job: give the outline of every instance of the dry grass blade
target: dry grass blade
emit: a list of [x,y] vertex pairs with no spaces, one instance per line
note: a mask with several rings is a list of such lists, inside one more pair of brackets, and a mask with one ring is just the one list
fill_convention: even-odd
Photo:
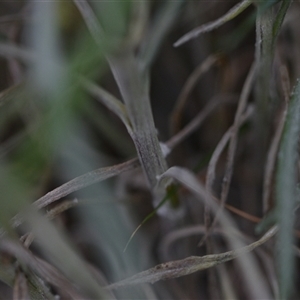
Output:
[[81,176],[77,177],[70,181],[53,190],[34,202],[34,205],[39,209],[44,207],[54,202],[71,193],[93,184],[104,180],[109,178],[120,174],[126,171],[131,170],[140,165],[137,159],[134,159],[118,165],[108,167],[100,168],[96,170],[92,171]]
[[24,247],[28,249],[34,240],[35,238],[34,234],[30,232],[27,232],[29,233],[25,233],[22,237],[21,235],[20,240]]
[[274,236],[277,231],[277,227],[273,227],[259,240],[245,247],[238,249],[219,254],[209,255],[201,257],[193,256],[180,260],[173,261],[161,264],[154,267],[150,269],[139,273],[129,278],[119,282],[113,284],[108,286],[107,288],[112,289],[121,288],[119,287],[144,283],[154,283],[160,280],[172,279],[191,274],[198,271],[210,268],[223,263],[234,259],[238,257],[251,251],[257,247],[261,245]]
[[[232,134],[232,131],[233,127],[230,127],[223,136],[216,147],[210,160],[208,165],[205,186],[206,190],[208,193],[213,195],[213,185],[216,176],[215,173],[217,163],[219,160],[220,156],[224,150],[229,141]],[[204,242],[207,238],[213,228],[211,224],[210,211],[209,207],[205,204],[204,213],[204,220],[206,231],[205,235],[203,237],[200,241],[198,245],[200,247]]]
[[64,212],[69,209],[75,206],[79,203],[77,199],[76,198],[72,200],[67,200],[60,203],[53,208],[51,210],[47,211],[47,218],[51,220],[52,219],[53,219],[57,216],[63,212]]
[[[171,252],[172,254],[173,250],[172,244],[173,244],[180,239],[186,238],[193,235],[197,235],[197,236],[205,234],[206,230],[205,226],[201,225],[191,225],[193,226],[189,226],[175,230],[166,235],[163,239],[160,245],[163,260],[170,260],[170,255],[167,253]],[[226,233],[220,228],[216,227],[211,231],[215,235],[226,235]],[[236,231],[232,233],[242,238],[242,234],[240,232]]]
[[[171,247],[171,244],[175,242],[179,239],[180,239],[193,235],[205,234],[205,226],[201,225],[194,225],[182,228],[181,228],[171,232],[165,236],[162,242],[162,248],[166,249]],[[212,233],[218,235],[222,235],[226,236],[226,232],[220,227],[216,227],[212,229]],[[236,231],[232,231],[232,234],[240,238],[242,238],[246,240],[246,238],[242,232],[238,230],[234,230]]]
[[261,144],[261,149],[259,150],[261,153],[261,162],[264,160],[267,149],[267,138],[270,133],[270,104],[269,106],[270,98],[270,86],[272,78],[272,66],[274,54],[273,39],[272,33],[275,14],[273,8],[267,9],[262,5],[259,5],[257,9],[256,28],[256,40],[255,59],[257,66],[257,77],[256,82],[255,95],[257,106],[257,128],[259,128],[259,144]]
[[[205,185],[206,189],[209,194],[214,194],[213,189],[213,184],[215,180],[215,172],[217,163],[219,160],[220,156],[224,150],[232,135],[232,133],[234,126],[231,126],[226,132],[221,139],[216,147],[210,160],[208,165],[207,172],[206,181]],[[209,210],[207,206],[205,206],[205,225],[207,229],[207,233],[205,235],[201,240],[199,244],[199,246],[202,244],[207,237],[209,233],[210,218],[209,215]],[[251,110],[248,110],[242,118],[241,118],[239,126],[241,126],[249,117],[251,113]],[[213,226],[210,227],[211,229]]]
[[13,300],[26,300],[30,299],[29,294],[26,276],[25,275],[21,270],[18,270],[16,273],[15,281],[13,291]]
[[35,265],[34,263],[28,266],[31,268],[38,274],[46,281],[53,285],[62,290],[74,299],[89,299],[84,297],[82,293],[78,291],[70,281],[58,270],[54,267],[45,261],[36,257],[32,257],[36,259]]
[[[219,210],[219,205],[215,201],[212,196],[208,194],[205,188],[193,174],[189,171],[183,168],[177,167],[171,167],[160,177],[170,177],[180,182],[194,194],[198,199],[202,201],[209,206],[212,211],[216,214]],[[251,255],[247,255],[242,258],[238,260],[243,275],[249,284],[247,287],[248,291],[251,295],[251,297],[267,299],[270,297],[266,282],[258,268],[258,266]],[[222,227],[226,229],[227,237],[228,241],[231,246],[231,248],[236,249],[244,247],[244,243],[240,239],[234,238],[231,234],[232,230],[236,230],[233,221],[227,213],[224,210],[219,213],[219,221]]]
[[[219,211],[219,206],[214,199],[213,196],[206,191],[204,186],[199,182],[195,175],[186,169],[178,167],[170,167],[160,178],[169,177],[175,179],[181,183],[204,202],[208,205],[213,212],[216,213]],[[224,210],[220,215],[220,221],[221,225],[228,230],[228,237],[229,241],[231,240],[233,248],[241,247],[241,244],[235,244],[235,241],[232,241],[229,233],[231,230],[235,230],[233,222],[229,216]]]
[[[160,247],[163,257],[163,259],[167,259],[169,256],[167,253],[173,243],[180,239],[188,237],[192,235],[197,235],[206,233],[205,232],[205,226],[201,225],[192,225],[194,226],[189,226],[172,231],[165,236],[162,241]],[[214,228],[213,233],[219,233],[222,231],[218,228]]]
[[244,0],[239,3],[232,8],[224,15],[218,19],[198,27],[186,34],[177,41],[174,45],[176,47],[180,46],[188,41],[197,37],[201,34],[204,33],[211,31],[217,28],[236,17],[238,15],[242,12],[249,6],[253,3],[253,0]]
[[[217,95],[216,99],[212,99],[205,107],[201,112],[199,112],[197,116],[181,130],[165,143],[167,147],[167,152],[166,150],[165,156],[167,156],[171,150],[179,144],[197,129],[209,115],[212,111],[218,107],[218,105],[224,104],[228,104],[232,100],[233,96],[229,97],[228,95],[229,99],[224,99],[229,101],[224,101],[220,102]],[[156,212],[165,202],[168,199],[163,199],[160,204],[156,207],[152,213],[146,217],[143,221],[134,231],[128,241],[125,247],[125,252],[130,242],[136,233]],[[243,119],[246,120],[249,114]],[[222,98],[224,98],[224,94],[223,96]]]
[[1,250],[9,253],[13,255],[21,262],[28,267],[33,271],[38,274],[47,282],[59,288],[64,290],[68,295],[74,299],[82,299],[82,296],[66,278],[58,270],[48,263],[34,256],[31,252],[15,242],[4,239],[2,239],[0,245]]
[[208,192],[213,194],[213,184],[215,180],[216,174],[215,175],[216,167],[216,166],[220,158],[220,156],[223,152],[230,139],[230,137],[232,133],[232,128],[234,127],[230,127],[222,137],[217,146],[216,146],[214,151],[209,162],[207,170],[205,187]]
[[227,162],[226,167],[225,174],[223,180],[221,196],[221,206],[223,206],[226,200],[228,193],[230,185],[233,169],[234,158],[237,146],[238,132],[241,122],[242,115],[246,107],[247,101],[249,97],[254,79],[256,67],[254,63],[249,72],[243,87],[234,121],[232,132],[230,139]]
[[266,155],[267,149],[266,137],[270,136],[270,126],[272,118],[270,108],[270,102],[271,98],[270,94],[272,79],[272,68],[274,57],[276,42],[284,19],[288,9],[291,4],[291,0],[280,1],[282,2],[280,7],[277,12],[272,6],[276,1],[267,1],[258,5],[257,10],[258,11],[256,21],[256,52],[257,74],[258,76],[256,86],[256,98],[258,110],[257,125],[260,129],[260,135],[259,137],[262,150],[261,149],[263,159]]
[[[60,203],[53,208],[51,210],[47,211],[46,217],[50,220],[54,219],[57,216],[63,212],[77,205],[78,204],[78,200],[76,198],[73,200],[67,200]],[[27,248],[29,248],[35,238],[34,234],[31,232],[29,232],[22,236],[20,240],[22,241],[24,246]]]
[[167,168],[167,164],[164,157],[159,143],[151,109],[148,81],[148,76],[140,72],[138,64],[132,53],[124,53],[115,58],[114,56],[112,71],[117,82],[127,109],[133,130],[133,139],[140,161],[150,185],[153,190],[157,188],[157,176],[161,175]]
[[[73,282],[82,290],[85,295],[99,299],[105,298],[105,294],[99,284],[88,270],[86,262],[82,259],[80,254],[76,251],[63,232],[57,230],[57,229],[51,222],[41,215],[32,207],[28,207],[24,214],[23,213],[25,224],[29,224],[29,228],[36,237],[37,246],[40,247],[44,254],[54,266],[61,270],[68,279]],[[81,270],[79,271],[74,270]]]
[[90,94],[94,96],[100,102],[113,112],[121,119],[123,123],[126,127],[130,135],[132,136],[132,128],[127,113],[126,108],[123,103],[107,91],[99,86],[87,80],[82,78],[81,81],[84,86]]
[[202,62],[192,73],[188,78],[182,89],[174,107],[173,111],[171,115],[171,131],[174,133],[178,132],[180,127],[182,111],[188,99],[188,98],[196,84],[199,80],[203,74],[210,70],[213,65],[219,60],[219,56],[215,55],[211,55]]
[[266,165],[264,174],[263,193],[263,213],[267,213],[271,208],[269,200],[271,193],[271,188],[274,170],[275,169],[278,150],[286,118],[289,100],[289,91],[290,87],[287,70],[286,68],[281,68],[281,78],[282,88],[284,95],[285,100],[284,107],[281,114],[277,127],[276,131],[270,146],[267,156]]
[[[37,200],[35,201],[33,205],[40,209],[74,192],[98,182],[105,180],[109,178],[120,174],[123,172],[131,170],[139,166],[139,163],[137,159],[133,159],[118,165],[108,167],[100,168],[80,176],[75,178],[68,182],[49,192]],[[17,215],[13,219],[13,226],[18,227],[22,222],[22,217]]]
[[206,119],[213,111],[221,106],[221,105],[230,104],[234,101],[236,97],[233,95],[216,95],[216,96],[212,98],[200,112],[183,128],[169,139],[166,143],[167,146],[171,149],[172,149],[182,142],[185,139],[189,136],[202,125],[202,124]]
[[142,45],[139,55],[140,65],[141,63],[141,68],[144,72],[150,66],[165,36],[168,32],[176,19],[178,15],[179,9],[183,2],[183,0],[177,1],[171,1],[166,2],[162,8],[153,25],[150,31],[146,36],[145,41]]
[[[238,129],[249,117],[252,112],[250,108],[244,115],[238,115],[237,122],[236,124],[229,128],[220,141],[215,149],[208,166],[206,183],[205,184],[206,189],[209,194],[213,194],[213,185],[215,178],[215,171],[217,163],[221,155],[230,139],[234,138],[234,142],[236,143],[236,137]],[[199,243],[200,247],[209,234],[210,230],[215,224],[217,220],[219,212],[216,215],[211,225],[210,226],[209,210],[207,204],[205,207],[205,224],[208,232],[204,236]],[[232,171],[229,168],[233,162],[233,160],[236,144],[234,148],[229,148],[228,156],[230,156],[232,160],[228,159],[227,165],[227,170]],[[227,194],[224,193],[229,191],[228,190],[221,194],[220,204],[221,206],[219,211],[220,211],[225,204]],[[229,182],[224,180],[229,186],[230,183],[230,179]],[[235,131],[235,137],[233,136]],[[224,177],[225,179],[226,173]]]
[[231,212],[249,221],[257,224],[258,223],[261,221],[261,218],[259,218],[246,212],[236,208],[230,205],[225,203],[225,207]]

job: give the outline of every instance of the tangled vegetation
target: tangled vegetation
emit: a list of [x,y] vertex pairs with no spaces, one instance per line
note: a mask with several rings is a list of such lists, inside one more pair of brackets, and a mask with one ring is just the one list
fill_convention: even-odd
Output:
[[298,299],[300,295],[298,269],[298,221],[299,191],[300,75],[299,2],[290,0],[190,1],[98,1],[75,0],[71,1],[30,1],[1,3],[0,26],[1,30],[0,131],[0,299],[271,299]]

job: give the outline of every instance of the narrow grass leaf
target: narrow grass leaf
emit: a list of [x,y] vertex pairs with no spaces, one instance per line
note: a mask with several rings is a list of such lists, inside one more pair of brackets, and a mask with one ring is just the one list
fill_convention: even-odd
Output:
[[278,1],[262,1],[257,7],[256,30],[256,49],[255,58],[258,70],[257,75],[255,96],[258,108],[257,121],[257,127],[259,127],[259,142],[261,145],[260,154],[262,158],[265,158],[267,150],[267,141],[270,134],[270,130],[272,119],[270,106],[271,98],[271,86],[274,76],[272,70],[272,65],[273,65],[276,42],[283,21],[291,1],[282,1],[278,13],[273,5]]
[[276,164],[277,156],[281,138],[285,123],[287,114],[288,104],[286,103],[282,112],[281,113],[276,130],[268,151],[265,169],[264,173],[263,192],[263,212],[266,214],[271,209],[270,196],[272,192],[272,183],[274,171]]
[[[202,185],[194,174],[187,170],[183,168],[177,167],[171,167],[161,176],[161,180],[164,177],[170,177],[180,182],[186,187],[200,200],[207,204],[214,214],[218,213],[219,206],[214,200],[211,194],[206,191],[204,186]],[[243,275],[248,283],[247,287],[248,291],[253,297],[261,299],[268,299],[270,296],[265,280],[260,271],[256,262],[255,261],[253,256],[249,254],[238,260],[239,265],[241,269]],[[221,225],[226,231],[226,236],[231,247],[231,248],[236,249],[242,248],[244,245],[243,240],[233,237],[231,233],[236,227],[232,219],[225,210],[220,212],[219,217],[219,221]]]
[[210,100],[196,116],[187,124],[167,141],[166,144],[170,149],[172,149],[177,146],[186,139],[201,126],[206,119],[217,109],[225,105],[233,104],[236,97],[235,95],[229,95],[217,95],[210,99]]
[[146,70],[150,66],[158,51],[163,39],[169,31],[178,16],[181,7],[184,1],[183,0],[175,1],[170,0],[165,3],[155,18],[154,23],[151,27],[148,34],[146,35],[144,43],[143,43],[139,54],[139,58],[142,70]]
[[[109,167],[101,168],[90,172],[77,177],[71,180],[51,191],[46,194],[34,202],[33,204],[36,208],[40,209],[72,193],[82,189],[93,184],[118,175],[122,173],[133,169],[139,167],[139,161],[135,158],[124,163],[117,165]],[[13,226],[16,227],[20,225],[23,221],[23,217],[20,215],[16,215],[13,219]]]
[[233,250],[219,254],[206,255],[201,257],[197,256],[191,256],[187,258],[180,260],[172,261],[165,263],[160,264],[155,267],[139,273],[129,278],[113,284],[106,287],[112,289],[121,288],[119,287],[144,283],[154,283],[160,280],[165,280],[185,276],[201,270],[207,269],[223,263],[234,259],[253,250],[257,247],[261,245],[271,238],[277,231],[277,227],[273,227],[259,240],[249,245],[239,249]]
[[125,53],[115,56],[111,65],[112,71],[121,93],[133,128],[133,141],[136,147],[141,164],[150,185],[153,190],[157,187],[157,176],[159,176],[167,170],[167,164],[162,152],[158,139],[151,108],[148,81],[149,80],[148,76],[140,72],[137,60],[135,58],[132,52]]
[[[64,290],[68,295],[74,299],[78,299],[83,296],[78,293],[78,291],[72,284],[61,272],[51,265],[45,261],[35,256],[27,249],[20,244],[6,239],[2,240],[0,245],[0,249],[9,253],[17,258],[19,262],[28,267],[32,271],[39,275],[44,280],[54,286]],[[39,298],[32,298],[35,299],[41,299]],[[20,299],[19,297],[14,299]]]
[[128,117],[125,105],[111,94],[109,92],[92,82],[82,78],[81,81],[84,86],[90,94],[97,98],[98,102],[99,101],[118,116],[126,127],[130,135],[132,136],[132,129],[129,118]]
[[58,230],[54,225],[43,216],[39,214],[30,206],[27,211],[23,214],[26,224],[29,224],[29,228],[36,237],[36,241],[39,248],[54,266],[56,266],[70,281],[75,283],[84,294],[92,298],[101,299],[105,299],[105,293],[102,289],[89,270],[86,263],[63,232]]
[[276,40],[280,31],[281,27],[287,12],[290,6],[293,1],[291,0],[283,0],[281,3],[281,5],[276,17],[273,27],[273,45],[275,45]]
[[175,186],[170,186],[172,187],[167,189],[167,193],[161,201],[154,209],[151,213],[147,215],[134,231],[130,237],[124,249],[124,253],[125,252],[131,241],[139,229],[154,216],[161,207],[172,197],[176,196],[177,191],[177,187]]
[[[157,177],[167,170],[167,165],[158,140],[153,118],[150,101],[149,90],[149,77],[143,72],[141,72],[139,64],[135,56],[134,49],[127,49],[115,55],[110,55],[105,47],[106,57],[120,91],[125,104],[133,131],[132,138],[137,150],[140,161],[151,188],[158,191],[157,186]],[[107,38],[95,15],[87,1],[74,0],[82,15],[94,39],[102,50],[106,42],[107,44]]]
[[[171,114],[171,122],[170,127],[173,133],[178,132],[181,124],[181,117],[189,96],[201,77],[212,68],[212,66],[216,64],[221,58],[217,55],[210,55],[193,71],[186,81],[177,99],[173,110]],[[208,102],[211,103],[211,101]]]
[[96,102],[91,102],[84,106],[83,110],[83,114],[86,115],[91,123],[95,128],[103,137],[107,142],[110,145],[123,157],[132,157],[136,153],[135,148],[129,135],[124,134],[123,130],[120,130],[119,123],[115,122],[115,118],[111,118],[110,114],[107,114],[106,110],[99,110]]
[[75,178],[70,181],[51,191],[33,203],[39,209],[44,207],[71,193],[86,187],[93,184],[104,180],[109,178],[120,174],[123,172],[136,168],[139,164],[137,159],[134,159],[118,165],[107,167],[101,168],[90,172]]
[[300,81],[298,80],[297,84],[292,94],[289,106],[278,159],[278,165],[276,191],[277,201],[277,212],[279,228],[279,232],[277,244],[280,287],[280,295],[281,299],[286,299],[291,295],[293,284],[294,263],[293,246],[294,211],[297,197],[296,188],[297,183],[296,179],[299,137],[300,131]]
[[216,20],[200,26],[194,29],[182,37],[176,42],[174,44],[175,47],[177,47],[197,37],[201,34],[211,31],[219,27],[229,21],[233,19],[241,13],[249,6],[255,1],[252,0],[245,0],[240,2],[232,8],[224,15],[218,19]]
[[223,177],[222,188],[220,202],[220,207],[218,212],[215,216],[211,224],[207,208],[205,210],[207,233],[200,242],[200,245],[206,239],[211,227],[214,227],[218,218],[219,213],[224,207],[229,191],[233,172],[235,155],[237,147],[238,141],[238,134],[240,127],[243,123],[244,112],[251,92],[255,76],[256,68],[255,62],[249,71],[242,90],[239,101],[234,120],[234,122],[230,131],[230,140],[227,158],[225,173]]

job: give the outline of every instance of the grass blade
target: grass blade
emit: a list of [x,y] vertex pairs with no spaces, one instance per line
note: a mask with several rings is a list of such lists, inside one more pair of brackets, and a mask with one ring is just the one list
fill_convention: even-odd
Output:
[[[129,48],[115,55],[110,55],[107,51],[106,57],[120,91],[127,110],[133,131],[132,136],[142,166],[149,183],[153,191],[157,186],[157,177],[167,170],[167,165],[158,140],[153,118],[150,102],[148,80],[148,75],[141,71],[138,60],[135,58],[134,49]],[[103,46],[106,42],[106,37],[95,15],[87,2],[83,1],[74,0],[82,15],[93,37],[102,50]]]
[[139,165],[137,159],[134,159],[115,166],[112,166],[95,170],[78,177],[77,177],[66,183],[48,193],[33,203],[35,206],[40,209],[67,195],[71,193],[98,182],[120,174],[125,171],[127,171],[137,167]]
[[201,34],[211,31],[221,26],[227,22],[233,19],[241,13],[248,7],[253,3],[253,0],[244,0],[239,3],[232,8],[224,15],[218,19],[216,20],[200,26],[194,29],[182,37],[176,42],[174,44],[175,47],[177,47],[197,37]]
[[157,176],[159,176],[166,171],[167,167],[158,139],[151,109],[147,76],[140,73],[137,62],[132,53],[125,53],[114,58],[114,62],[112,66],[112,71],[117,82],[125,103],[132,126],[133,130],[133,140],[137,150],[139,158],[152,189],[156,188],[157,182]]
[[[180,182],[194,194],[197,198],[207,204],[210,209],[216,214],[218,212],[219,206],[214,200],[212,196],[206,191],[204,186],[200,183],[196,176],[189,171],[183,168],[177,167],[170,167],[161,177],[170,177]],[[269,292],[266,287],[268,287],[263,277],[258,268],[256,263],[251,255],[243,256],[243,259],[238,260],[243,275],[247,280],[248,284],[248,291],[253,297],[261,299],[269,299]],[[225,229],[226,227],[227,238],[230,245],[232,249],[238,249],[244,247],[244,243],[240,239],[234,238],[231,234],[232,230],[235,230],[235,226],[231,217],[224,211],[222,211],[219,216],[219,221],[221,225]]]
[[300,82],[299,79],[291,98],[287,116],[278,159],[278,165],[276,190],[277,202],[277,207],[276,205],[278,219],[279,229],[277,249],[278,253],[278,266],[280,286],[280,295],[281,299],[286,299],[291,296],[293,284],[294,261],[293,248],[293,240],[294,210],[297,197],[296,188],[296,164],[298,156],[298,146],[300,130]]
[[158,265],[152,268],[145,271],[139,273],[129,278],[113,284],[108,286],[106,286],[110,289],[114,289],[130,285],[145,283],[154,283],[160,280],[164,280],[169,279],[176,278],[188,275],[198,271],[207,269],[226,262],[234,259],[253,250],[257,247],[261,245],[274,236],[277,231],[277,227],[273,227],[259,240],[249,245],[242,248],[226,252],[219,254],[207,255],[202,257],[194,256],[189,257],[181,260],[172,261]]
[[145,39],[145,41],[142,45],[139,55],[139,59],[141,63],[141,69],[146,70],[152,62],[155,56],[158,51],[163,39],[166,35],[170,29],[174,22],[178,16],[179,10],[181,6],[184,1],[180,0],[181,1],[167,1],[161,9],[160,13],[156,18],[153,25]]
[[130,135],[132,135],[132,130],[131,126],[130,121],[127,114],[126,108],[122,102],[116,98],[114,96],[104,89],[97,85],[92,82],[82,78],[82,83],[89,93],[96,97],[99,101],[112,111],[121,119],[123,123],[126,127]]

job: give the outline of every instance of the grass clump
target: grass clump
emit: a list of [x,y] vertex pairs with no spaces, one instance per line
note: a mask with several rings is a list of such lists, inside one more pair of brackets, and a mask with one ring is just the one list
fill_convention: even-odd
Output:
[[298,3],[286,0],[280,1],[201,2],[165,1],[158,3],[143,1],[92,2],[75,0],[71,2],[30,2],[2,4],[0,53],[2,70],[0,100],[0,222],[1,228],[0,251],[0,293],[4,298],[23,299],[141,299],[187,299],[194,298],[217,299],[294,299],[300,296],[297,284],[299,280],[295,264],[298,258],[297,187],[299,179],[298,149],[300,109],[299,87],[300,65],[296,54],[299,47],[297,20]]

